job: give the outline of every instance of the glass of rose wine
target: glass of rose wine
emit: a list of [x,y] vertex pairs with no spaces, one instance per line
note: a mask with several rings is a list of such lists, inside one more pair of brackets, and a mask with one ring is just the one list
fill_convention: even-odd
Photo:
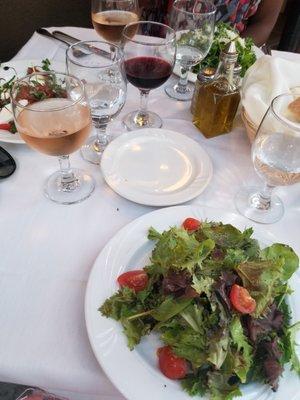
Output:
[[[154,22],[141,21],[136,23],[131,23],[126,26],[123,31],[122,47],[124,53],[126,77],[129,82],[140,90],[140,109],[132,112],[126,115],[123,121],[128,130],[133,130],[143,128],[160,128],[162,125],[162,120],[156,113],[148,111],[147,107],[149,94],[150,90],[156,89],[167,81],[172,73],[174,67],[176,54],[176,40],[175,31],[166,25]],[[133,37],[132,32],[137,32]]]
[[241,214],[254,221],[261,223],[273,223],[279,220],[282,216],[284,212],[284,208],[281,199],[277,196],[273,194],[273,189],[277,186],[285,186],[294,184],[300,182],[300,89],[288,94],[283,94],[274,98],[259,127],[255,140],[252,146],[252,159],[256,173],[265,183],[264,188],[248,187],[241,189],[237,194],[235,200],[236,207]]
[[[129,23],[139,21],[139,15],[138,0],[92,0],[92,22],[95,30],[102,38],[109,42],[118,44],[121,41],[123,28]],[[132,37],[135,33],[133,30]]]
[[15,81],[11,91],[11,100],[15,123],[18,131],[22,138],[31,148],[48,155],[59,157],[60,170],[49,177],[44,188],[45,195],[50,199],[58,203],[65,204],[77,203],[89,197],[94,189],[94,179],[84,171],[70,168],[69,155],[79,149],[84,143],[90,132],[92,124],[89,105],[86,97],[83,83],[76,77],[60,73],[51,72],[43,73],[37,72]]

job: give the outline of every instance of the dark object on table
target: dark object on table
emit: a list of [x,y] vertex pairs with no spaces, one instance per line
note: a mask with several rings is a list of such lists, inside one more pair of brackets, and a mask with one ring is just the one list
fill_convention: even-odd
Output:
[[14,160],[10,154],[4,149],[1,146],[0,148],[0,179],[3,179],[8,177],[11,175],[12,175],[16,168],[16,164]]

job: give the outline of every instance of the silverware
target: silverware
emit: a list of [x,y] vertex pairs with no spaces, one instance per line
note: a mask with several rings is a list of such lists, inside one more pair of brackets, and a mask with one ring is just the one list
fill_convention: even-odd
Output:
[[[73,55],[76,57],[81,57],[92,54],[96,54],[102,56],[106,58],[111,59],[111,54],[108,52],[104,50],[100,49],[95,46],[87,44],[78,44],[77,46],[73,48]],[[37,33],[53,38],[60,41],[69,46],[76,43],[80,42],[80,40],[76,38],[64,33],[60,31],[53,31],[52,33],[43,28],[40,28],[36,30]]]
[[[53,35],[52,33],[47,30],[43,28],[39,28],[35,31],[39,34],[59,41],[63,43],[69,47],[72,44],[70,43],[58,36]],[[73,48],[73,54],[74,56],[79,58],[87,55],[88,54],[84,52],[79,49],[77,49]]]

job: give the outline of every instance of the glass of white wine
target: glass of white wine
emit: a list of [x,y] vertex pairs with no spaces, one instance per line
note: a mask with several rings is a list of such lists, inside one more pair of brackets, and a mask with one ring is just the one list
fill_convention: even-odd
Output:
[[[91,12],[93,26],[97,33],[104,39],[109,42],[117,44],[121,42],[123,29],[127,24],[139,21],[139,13],[138,0],[92,0],[92,14]],[[136,32],[132,32],[133,37]]]
[[216,8],[212,2],[208,0],[175,0],[172,7],[170,15],[170,25],[176,32],[177,48],[176,61],[180,68],[180,79],[176,84],[165,87],[165,92],[172,98],[182,101],[187,101],[191,100],[193,93],[193,85],[188,85],[188,74],[191,68],[199,63],[205,58],[209,51],[213,40]]
[[241,214],[254,221],[261,223],[273,223],[279,220],[285,211],[282,202],[279,197],[273,194],[274,187],[291,185],[300,182],[300,91],[297,89],[291,93],[280,95],[274,98],[259,127],[255,140],[252,146],[252,159],[254,166],[256,172],[265,183],[264,188],[248,187],[241,190],[237,193],[235,200],[236,207]]
[[80,202],[90,196],[95,186],[94,179],[84,171],[70,168],[69,155],[79,149],[85,142],[90,132],[92,124],[90,110],[83,83],[76,77],[60,73],[51,72],[45,73],[37,72],[15,81],[11,91],[11,102],[17,130],[24,141],[32,148],[45,154],[59,157],[60,169],[49,177],[44,188],[44,193],[49,199],[62,204],[70,204]]

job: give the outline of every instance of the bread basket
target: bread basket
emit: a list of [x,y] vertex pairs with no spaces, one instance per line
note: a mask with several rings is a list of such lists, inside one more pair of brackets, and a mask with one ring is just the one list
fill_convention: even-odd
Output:
[[241,116],[242,119],[245,126],[248,137],[251,143],[254,141],[258,128],[259,127],[255,125],[248,115],[244,107],[242,107]]

